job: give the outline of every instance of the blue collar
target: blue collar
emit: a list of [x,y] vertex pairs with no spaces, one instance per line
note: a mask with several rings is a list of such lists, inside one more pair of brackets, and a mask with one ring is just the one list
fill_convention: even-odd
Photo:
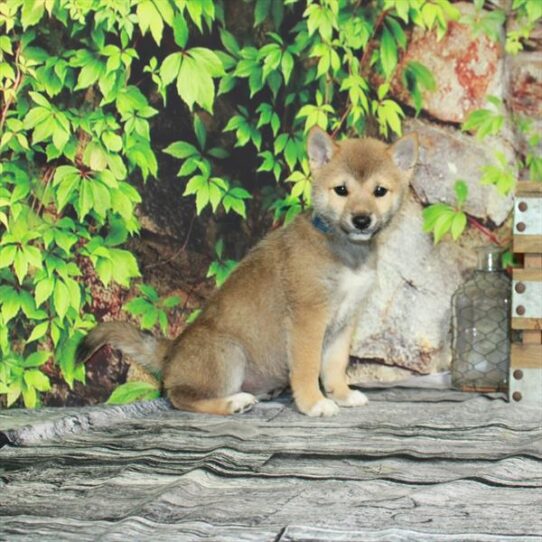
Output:
[[329,225],[324,219],[319,216],[315,214],[314,214],[311,221],[313,226],[320,231],[325,234],[330,232],[331,230],[330,226]]

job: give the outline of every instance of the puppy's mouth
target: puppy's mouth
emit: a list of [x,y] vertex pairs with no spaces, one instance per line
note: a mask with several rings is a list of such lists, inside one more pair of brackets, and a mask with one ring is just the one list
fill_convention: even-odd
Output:
[[365,230],[361,231],[356,229],[352,229],[341,226],[341,229],[351,243],[361,243],[366,242],[372,239],[380,230],[380,226],[375,224],[374,226]]

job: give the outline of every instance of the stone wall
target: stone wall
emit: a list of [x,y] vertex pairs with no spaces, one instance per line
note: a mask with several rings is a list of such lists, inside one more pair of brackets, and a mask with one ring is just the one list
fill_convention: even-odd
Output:
[[[535,30],[529,49],[514,56],[506,55],[502,44],[492,42],[483,35],[474,36],[470,26],[454,21],[445,37],[439,42],[434,34],[416,29],[401,62],[417,61],[427,66],[435,75],[437,90],[424,96],[424,108],[419,118],[406,120],[405,132],[417,131],[420,143],[420,158],[409,195],[397,225],[389,233],[386,245],[380,254],[379,281],[371,297],[361,311],[352,353],[358,362],[351,367],[350,381],[401,379],[412,374],[436,372],[447,369],[451,361],[450,338],[450,297],[475,264],[475,249],[490,241],[473,228],[456,243],[446,239],[435,247],[431,237],[422,230],[422,210],[424,205],[438,202],[455,203],[453,185],[458,178],[467,181],[470,196],[464,210],[492,230],[508,229],[513,198],[500,196],[493,187],[480,185],[481,168],[494,162],[495,151],[501,151],[511,163],[525,150],[525,142],[508,119],[502,135],[479,141],[459,129],[472,110],[486,106],[486,95],[494,95],[503,100],[509,114],[522,114],[532,119],[538,130],[542,130],[542,70],[541,27]],[[397,79],[392,86],[395,97],[410,106],[408,95]],[[456,6],[465,14],[472,13],[473,5],[459,2]]]

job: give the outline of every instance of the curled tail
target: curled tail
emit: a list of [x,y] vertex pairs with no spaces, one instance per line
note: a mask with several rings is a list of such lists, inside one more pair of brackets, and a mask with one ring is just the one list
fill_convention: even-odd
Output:
[[87,335],[78,346],[76,358],[81,361],[85,361],[93,355],[98,349],[107,344],[120,351],[160,378],[164,358],[171,341],[163,338],[157,339],[149,333],[140,330],[128,322],[105,322],[100,324]]

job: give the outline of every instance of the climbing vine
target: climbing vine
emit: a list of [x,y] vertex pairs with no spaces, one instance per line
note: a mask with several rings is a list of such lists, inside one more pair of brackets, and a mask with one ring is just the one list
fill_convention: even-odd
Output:
[[[81,336],[96,323],[90,309],[95,282],[127,288],[141,276],[136,259],[124,243],[140,229],[135,209],[142,199],[133,180],[158,179],[161,153],[179,161],[178,176],[186,197],[193,199],[197,214],[236,215],[243,221],[256,193],[230,163],[232,153],[242,150],[263,195],[266,207],[276,221],[289,221],[310,203],[308,167],[304,154],[304,134],[315,124],[335,134],[363,134],[373,128],[383,137],[400,135],[404,109],[390,94],[391,81],[398,77],[411,94],[414,110],[421,111],[423,91],[435,88],[432,74],[420,63],[410,62],[398,73],[400,53],[407,47],[409,27],[416,26],[444,35],[449,21],[459,18],[459,12],[449,0],[263,0],[230,2],[205,0],[3,0],[0,5],[0,396],[6,405],[39,406],[41,395],[50,389],[52,374],[62,378],[70,387],[85,380],[85,367],[75,361],[74,350]],[[180,303],[174,296],[163,297],[144,283],[124,308],[149,329],[168,330],[168,311]],[[153,124],[173,101],[181,104],[192,125],[162,149],[153,138]],[[235,265],[219,240],[209,272],[220,284]],[[220,137],[208,127],[219,103],[235,104],[235,112],[219,127]],[[239,30],[228,11],[235,2],[251,12],[251,32]],[[155,394],[147,385],[126,390],[129,399]],[[529,0],[514,0],[530,22],[534,5]],[[510,37],[511,49],[521,46],[523,36]],[[115,393],[114,401],[124,400],[122,392]]]

